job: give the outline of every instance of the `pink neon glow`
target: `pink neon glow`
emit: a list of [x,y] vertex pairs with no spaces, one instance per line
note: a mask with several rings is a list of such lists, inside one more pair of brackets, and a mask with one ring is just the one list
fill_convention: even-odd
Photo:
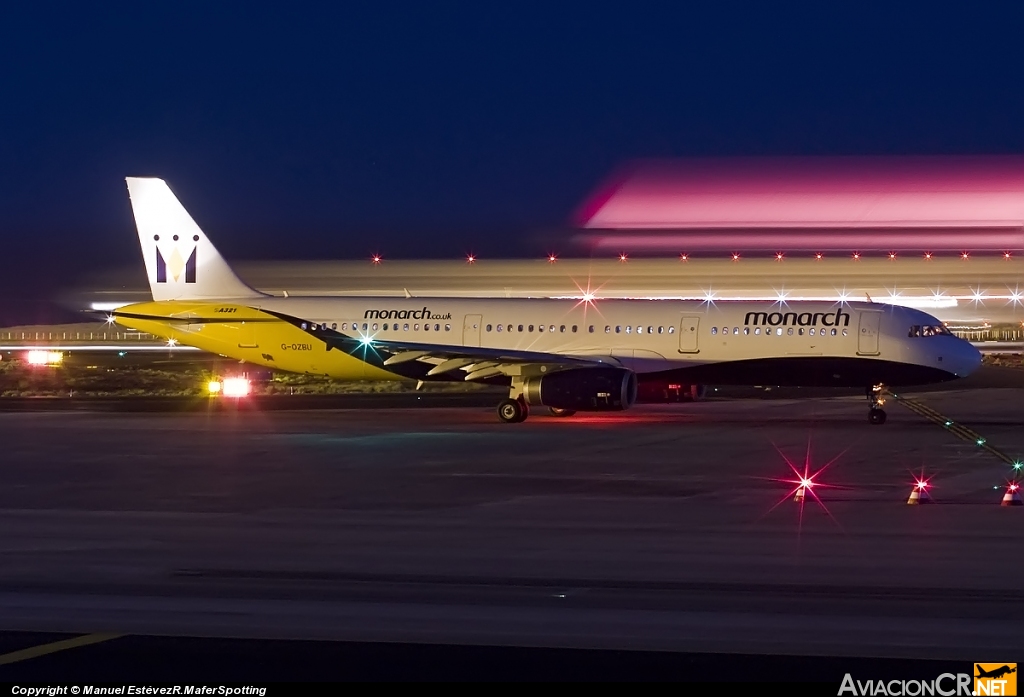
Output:
[[697,159],[672,162],[641,162],[617,174],[578,210],[578,224],[585,229],[576,239],[599,249],[628,244],[642,251],[684,246],[694,249],[796,249],[884,251],[906,249],[1002,251],[1024,248],[1024,157],[1014,156],[974,157]]

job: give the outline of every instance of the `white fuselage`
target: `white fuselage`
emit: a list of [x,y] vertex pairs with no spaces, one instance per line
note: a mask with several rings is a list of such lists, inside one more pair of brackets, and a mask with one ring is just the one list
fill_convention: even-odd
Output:
[[[268,298],[250,305],[282,313],[363,341],[404,342],[525,351],[578,356],[604,356],[641,374],[712,364],[779,359],[844,359],[920,367],[947,373],[949,378],[965,376],[981,362],[976,348],[952,335],[911,336],[914,326],[941,327],[941,322],[919,310],[875,303],[780,303],[756,302],[700,303],[683,301],[411,298],[290,298]],[[759,382],[773,384],[771,374]]]

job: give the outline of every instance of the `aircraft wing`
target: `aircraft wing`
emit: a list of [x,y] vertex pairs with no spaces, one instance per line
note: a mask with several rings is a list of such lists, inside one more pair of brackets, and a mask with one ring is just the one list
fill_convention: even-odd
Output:
[[311,323],[304,320],[264,309],[262,311],[289,322],[326,344],[328,350],[336,349],[386,369],[416,362],[434,364],[423,377],[438,375],[461,369],[465,372],[467,381],[511,374],[519,374],[524,366],[534,366],[557,370],[573,367],[598,367],[604,365],[618,365],[617,361],[607,356],[579,356],[537,351],[449,345],[417,341],[382,340],[371,337],[356,338],[331,329],[324,324]]

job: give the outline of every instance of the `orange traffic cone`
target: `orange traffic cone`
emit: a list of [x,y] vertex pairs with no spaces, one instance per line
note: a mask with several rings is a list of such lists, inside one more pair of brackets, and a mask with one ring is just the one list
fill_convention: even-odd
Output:
[[924,481],[920,481],[915,484],[909,497],[907,503],[911,505],[928,504],[932,503],[933,501],[928,491],[928,483]]
[[1020,486],[1014,482],[1009,484],[1002,499],[1001,506],[1020,506],[1024,505],[1020,492]]

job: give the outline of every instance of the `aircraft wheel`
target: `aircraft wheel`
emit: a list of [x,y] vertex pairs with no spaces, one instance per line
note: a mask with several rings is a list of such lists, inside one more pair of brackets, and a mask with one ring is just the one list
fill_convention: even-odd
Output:
[[557,417],[568,417],[574,415],[576,412],[576,410],[568,409],[561,408],[549,407],[550,415]]
[[872,408],[869,411],[868,421],[873,425],[881,425],[885,423],[887,414],[883,409],[877,408]]
[[527,416],[527,412],[523,403],[518,400],[510,399],[505,399],[500,402],[497,408],[498,418],[505,423],[519,423],[525,420]]

